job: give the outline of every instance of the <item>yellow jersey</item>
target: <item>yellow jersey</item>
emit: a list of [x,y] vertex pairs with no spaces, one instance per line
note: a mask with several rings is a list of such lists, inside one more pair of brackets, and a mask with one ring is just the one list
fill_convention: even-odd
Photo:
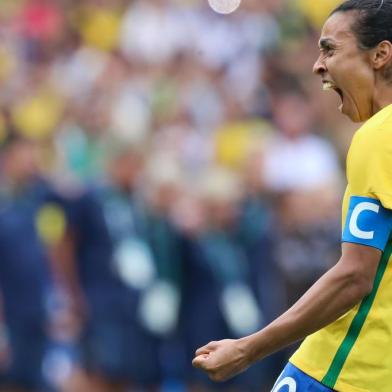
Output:
[[[291,363],[326,386],[340,392],[392,392],[392,266],[391,262],[392,246],[391,225],[392,209],[392,105],[388,105],[371,118],[355,133],[348,153],[346,169],[348,183],[342,206],[343,241],[360,243],[378,248],[383,251],[376,275],[372,292],[359,304],[331,324],[306,338],[300,347],[290,359]],[[373,219],[372,228],[365,226]]]

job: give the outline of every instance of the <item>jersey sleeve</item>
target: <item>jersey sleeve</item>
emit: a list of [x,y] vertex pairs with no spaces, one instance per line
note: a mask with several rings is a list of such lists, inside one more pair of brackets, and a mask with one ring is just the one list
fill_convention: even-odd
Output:
[[347,169],[350,195],[346,217],[343,227],[342,241],[356,243],[374,247],[383,251],[391,236],[392,226],[392,134],[389,130],[376,128],[355,136],[348,156]]
[[384,208],[388,209],[392,209],[392,133],[387,130],[382,130],[374,129],[372,132],[367,134],[366,137],[359,138],[359,141],[353,141],[352,152],[350,151],[347,170],[350,187],[353,195],[369,197],[378,199]]
[[371,156],[369,162],[369,174],[368,172],[369,180],[369,193],[373,195],[378,199],[379,199],[384,208],[392,209],[392,141],[391,139],[386,147],[385,145],[382,149],[381,153],[375,156]]

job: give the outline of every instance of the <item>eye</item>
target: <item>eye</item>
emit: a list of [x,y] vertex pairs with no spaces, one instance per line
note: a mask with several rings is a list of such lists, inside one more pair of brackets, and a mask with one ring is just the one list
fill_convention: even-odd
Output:
[[332,48],[328,48],[326,52],[327,57],[331,57],[335,52],[336,51]]
[[335,53],[335,49],[331,47],[327,46],[325,47],[324,47],[320,49],[323,56],[326,57],[330,57]]

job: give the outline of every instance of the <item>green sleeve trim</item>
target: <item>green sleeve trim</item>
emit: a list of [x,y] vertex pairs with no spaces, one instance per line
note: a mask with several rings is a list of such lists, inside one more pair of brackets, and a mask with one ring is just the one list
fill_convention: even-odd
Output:
[[322,380],[322,384],[323,384],[332,389],[333,389],[345,363],[353,347],[357,340],[361,330],[371,309],[382,279],[387,267],[389,259],[392,253],[392,242],[389,242],[383,254],[377,270],[372,291],[368,296],[364,298],[354,318],[342,343],[337,351],[329,369]]

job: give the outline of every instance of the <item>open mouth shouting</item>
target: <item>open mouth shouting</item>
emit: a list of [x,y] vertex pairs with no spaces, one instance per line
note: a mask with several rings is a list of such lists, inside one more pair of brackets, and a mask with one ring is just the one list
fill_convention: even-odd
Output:
[[333,90],[337,92],[341,99],[342,103],[341,107],[343,104],[343,98],[344,100],[343,92],[340,88],[336,86],[336,84],[331,81],[327,80],[323,80],[322,83],[322,87],[324,91],[328,91]]

